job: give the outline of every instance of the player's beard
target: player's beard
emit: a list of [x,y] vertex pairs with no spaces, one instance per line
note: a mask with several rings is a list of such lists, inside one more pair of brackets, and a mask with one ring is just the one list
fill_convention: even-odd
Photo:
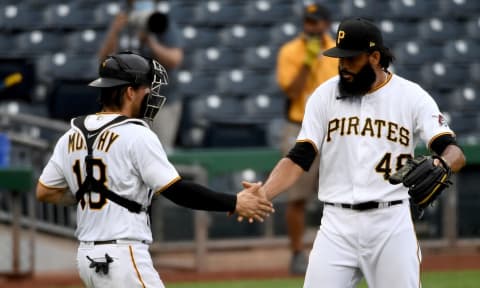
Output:
[[[339,82],[339,90],[340,94],[337,98],[341,99],[343,98],[360,97],[366,94],[370,91],[372,86],[376,79],[376,74],[370,63],[366,63],[358,73],[352,73],[344,69],[339,68],[340,81]],[[352,76],[351,80],[348,80],[341,75],[343,74],[347,74]]]

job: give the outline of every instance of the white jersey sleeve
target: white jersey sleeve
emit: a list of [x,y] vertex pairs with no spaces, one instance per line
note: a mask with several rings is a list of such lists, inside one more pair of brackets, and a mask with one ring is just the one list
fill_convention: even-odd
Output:
[[302,123],[302,127],[300,132],[297,138],[297,142],[309,142],[313,144],[316,151],[320,151],[326,131],[325,121],[322,120],[326,117],[324,109],[325,105],[321,102],[325,99],[327,95],[322,95],[323,87],[324,86],[320,86],[308,99],[306,104],[304,117]]
[[156,193],[160,193],[172,184],[180,179],[180,177],[174,166],[170,163],[164,150],[157,136],[152,131],[148,131],[138,138],[133,143],[132,152],[133,160],[135,167],[146,185]]
[[440,111],[437,105],[431,96],[426,92],[423,89],[421,95],[420,93],[419,101],[414,105],[414,109],[416,109],[414,114],[415,118],[415,133],[419,135],[422,140],[427,144],[427,148],[430,148],[430,145],[437,137],[448,134],[454,135],[453,131],[449,127],[447,122],[445,118]]
[[67,137],[63,136],[57,141],[52,155],[46,166],[45,166],[39,179],[39,182],[46,187],[51,188],[67,188],[67,183],[66,178],[62,169],[62,165],[63,161],[62,157],[64,148],[66,146],[64,142]]

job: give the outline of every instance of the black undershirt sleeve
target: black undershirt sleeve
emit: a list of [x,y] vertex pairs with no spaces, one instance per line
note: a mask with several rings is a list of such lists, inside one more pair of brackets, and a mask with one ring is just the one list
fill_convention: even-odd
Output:
[[308,142],[297,142],[293,148],[289,152],[286,157],[290,159],[299,166],[305,171],[309,170],[312,164],[315,159],[317,152],[315,148],[312,143]]
[[461,149],[458,145],[454,136],[450,134],[446,134],[439,137],[434,140],[430,145],[430,150],[434,152],[438,155],[441,155],[448,145],[455,145],[459,147]]
[[197,210],[215,211],[222,212],[234,212],[236,207],[237,196],[223,193],[219,193],[201,185],[194,183],[194,182],[181,179],[173,184],[160,194],[162,195],[176,204],[185,207]]

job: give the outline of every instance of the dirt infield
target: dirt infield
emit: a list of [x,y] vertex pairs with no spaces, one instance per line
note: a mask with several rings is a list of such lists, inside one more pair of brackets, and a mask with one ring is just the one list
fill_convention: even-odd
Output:
[[[219,280],[244,279],[259,279],[288,278],[292,277],[286,269],[278,270],[264,270],[232,272],[211,272],[199,273],[191,271],[181,270],[161,270],[160,271],[161,278],[167,283],[178,282],[189,282]],[[428,255],[423,258],[422,271],[465,270],[480,270],[480,253],[468,254],[463,255],[455,254]],[[33,288],[47,288],[58,286],[81,285],[81,282],[77,274],[64,275],[47,274],[49,275],[39,275],[28,279],[0,278],[0,288]]]

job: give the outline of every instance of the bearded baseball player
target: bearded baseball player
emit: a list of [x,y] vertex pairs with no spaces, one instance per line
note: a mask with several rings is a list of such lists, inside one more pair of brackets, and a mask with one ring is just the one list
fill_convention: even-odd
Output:
[[218,193],[192,182],[182,180],[177,171],[168,160],[161,144],[146,122],[140,119],[152,120],[165,101],[165,97],[160,95],[160,87],[167,84],[167,75],[164,68],[157,62],[132,53],[128,52],[110,56],[100,65],[98,78],[89,85],[100,88],[102,112],[72,119],[72,128],[58,140],[50,160],[42,172],[37,187],[37,198],[41,201],[58,204],[77,204],[77,224],[76,235],[80,243],[77,255],[77,263],[80,276],[86,287],[165,287],[152,263],[148,248],[152,240],[149,218],[149,212],[152,198],[159,193],[179,205],[194,209],[235,212],[246,217],[252,217],[260,221],[273,211],[271,203],[253,192],[258,188],[260,184],[234,195]]
[[[457,172],[466,164],[462,150],[457,146],[453,131],[449,128],[432,97],[418,85],[388,71],[393,56],[383,44],[381,32],[373,23],[361,18],[343,20],[339,26],[336,37],[336,47],[324,51],[324,56],[339,58],[339,75],[319,86],[308,100],[302,126],[295,145],[286,157],[279,161],[264,185],[260,189],[270,200],[297,181],[301,174],[309,169],[316,155],[320,156],[318,197],[324,204],[323,218],[310,255],[304,285],[308,288],[328,287],[333,288],[355,287],[364,276],[370,288],[408,288],[420,287],[420,269],[421,255],[413,225],[409,207],[409,195],[413,204],[425,209],[449,183],[450,171]],[[423,140],[433,155],[411,159],[418,140]]]

